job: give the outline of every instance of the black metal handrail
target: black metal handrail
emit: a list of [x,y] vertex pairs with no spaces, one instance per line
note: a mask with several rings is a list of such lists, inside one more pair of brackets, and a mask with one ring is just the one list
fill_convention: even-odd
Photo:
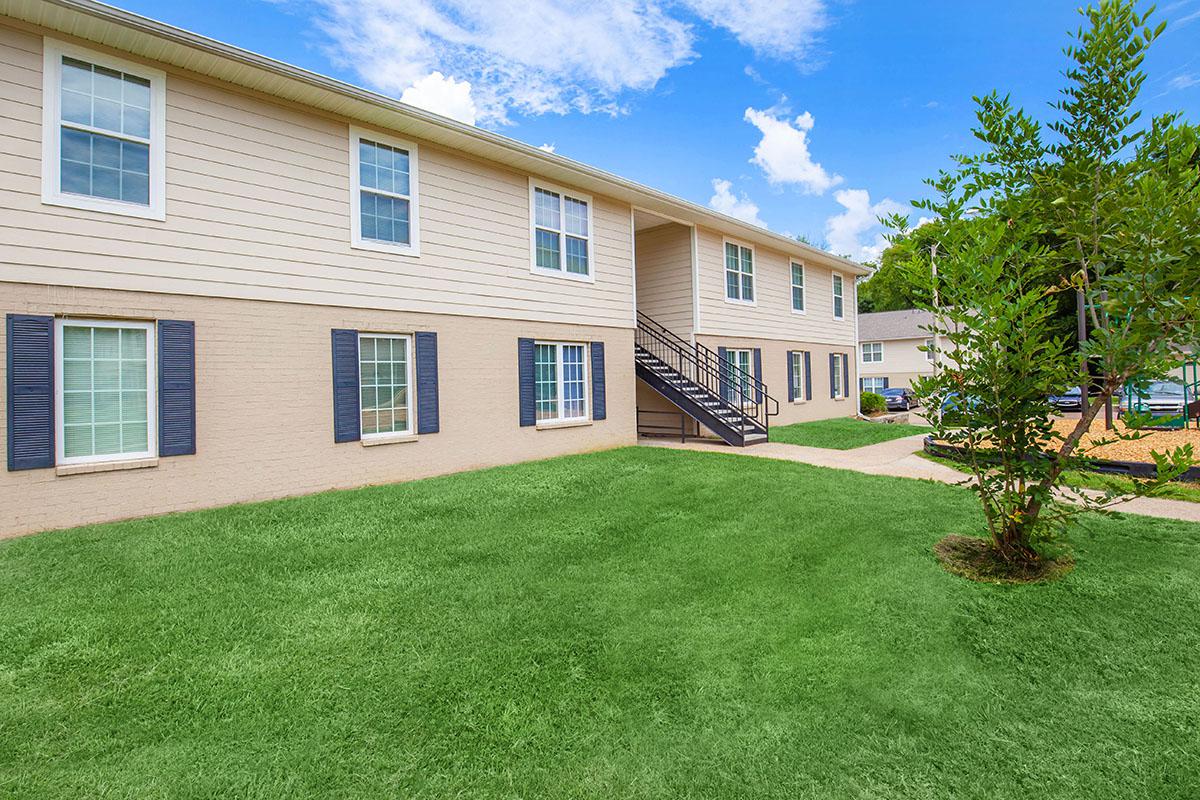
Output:
[[779,404],[767,391],[767,385],[750,373],[731,363],[704,345],[689,343],[639,310],[635,344],[689,380],[701,386],[717,398],[723,408],[734,413],[739,417],[756,422],[765,433],[769,428],[769,417],[779,414]]

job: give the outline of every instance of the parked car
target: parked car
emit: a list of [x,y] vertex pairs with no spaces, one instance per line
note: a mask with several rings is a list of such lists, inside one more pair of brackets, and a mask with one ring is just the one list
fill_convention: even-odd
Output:
[[1082,411],[1082,406],[1081,399],[1082,395],[1080,387],[1076,386],[1068,389],[1061,394],[1052,396],[1048,398],[1049,404],[1057,410],[1061,412],[1072,411]]
[[897,388],[885,388],[880,392],[885,399],[888,410],[901,410],[906,411],[918,405],[915,395],[910,388]]
[[1185,401],[1192,399],[1186,396],[1184,384],[1174,381],[1157,381],[1150,383],[1145,392],[1138,393],[1132,404],[1134,411],[1148,412],[1154,417],[1165,417],[1180,416],[1185,414]]

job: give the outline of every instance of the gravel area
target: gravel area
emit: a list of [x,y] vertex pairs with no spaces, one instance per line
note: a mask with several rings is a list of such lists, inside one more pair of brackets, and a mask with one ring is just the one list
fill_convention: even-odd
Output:
[[[1164,452],[1186,444],[1192,444],[1200,455],[1200,431],[1193,427],[1187,429],[1146,431],[1143,438],[1132,441],[1117,441],[1106,444],[1087,454],[1091,456],[1112,460],[1144,462],[1152,462],[1151,450]],[[1089,433],[1085,435],[1083,442],[1086,445],[1095,441],[1101,441],[1113,434],[1105,430],[1103,415],[1092,423]],[[1064,436],[1069,434],[1077,423],[1076,419],[1064,419],[1055,421],[1055,426]],[[1119,419],[1115,423],[1118,429],[1123,429],[1123,423]]]

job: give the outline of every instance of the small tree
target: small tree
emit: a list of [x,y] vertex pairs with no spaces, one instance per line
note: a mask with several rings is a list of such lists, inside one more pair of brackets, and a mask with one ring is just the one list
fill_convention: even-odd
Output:
[[[1086,22],[1065,52],[1072,61],[1057,109],[1063,117],[1048,129],[995,93],[977,100],[979,155],[957,157],[955,169],[930,182],[937,197],[914,205],[936,215],[937,246],[910,252],[902,268],[923,306],[933,311],[939,371],[914,387],[929,407],[951,407],[955,413],[935,422],[936,435],[965,450],[995,550],[1004,560],[1028,565],[1044,558],[1049,543],[1082,511],[1107,509],[1123,498],[1115,489],[1096,495],[1077,491],[1062,504],[1064,472],[1080,465],[1090,451],[1112,439],[1081,446],[1099,410],[1126,385],[1162,377],[1181,362],[1200,333],[1200,134],[1173,114],[1139,127],[1134,105],[1144,81],[1140,63],[1164,26],[1149,28],[1149,13],[1138,14],[1132,0],[1105,0],[1081,12]],[[1090,402],[1085,391],[1082,417],[1066,435],[1054,428],[1046,398],[1073,384],[1092,385],[1100,395]],[[1154,494],[1190,465],[1193,454],[1189,446],[1156,455],[1158,478],[1135,483],[1134,494]],[[1091,325],[1086,341],[1066,337],[1056,317],[1063,293],[1079,294]],[[1137,438],[1146,419],[1130,418],[1131,430],[1111,433],[1113,438]],[[900,237],[908,233],[899,215],[889,221]]]

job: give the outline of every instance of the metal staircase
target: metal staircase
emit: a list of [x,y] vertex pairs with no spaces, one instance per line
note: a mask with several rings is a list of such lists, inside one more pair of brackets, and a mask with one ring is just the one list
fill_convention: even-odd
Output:
[[751,374],[722,359],[716,352],[700,344],[691,344],[639,311],[635,340],[636,376],[689,416],[733,446],[745,446],[767,441],[770,417],[779,414],[779,403],[767,393],[766,385]]

